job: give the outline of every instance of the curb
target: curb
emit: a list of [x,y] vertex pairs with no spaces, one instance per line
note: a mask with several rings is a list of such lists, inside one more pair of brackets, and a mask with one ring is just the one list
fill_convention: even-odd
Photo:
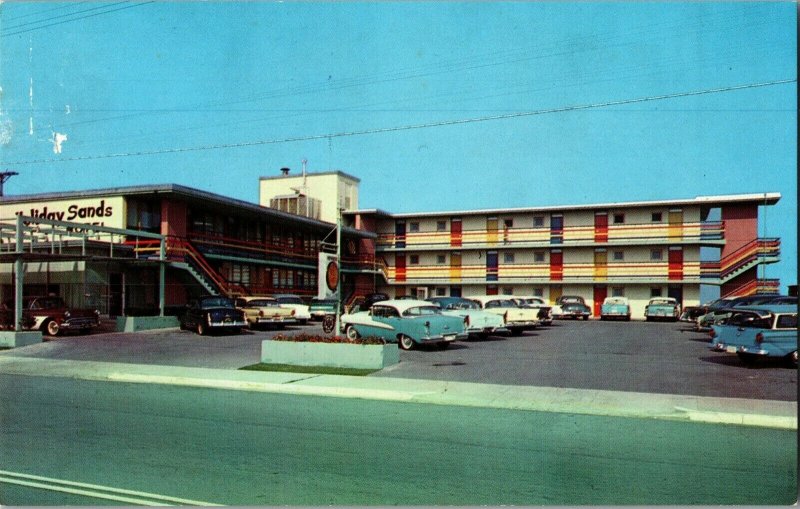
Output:
[[408,403],[447,405],[630,418],[642,418],[792,430],[798,430],[797,402],[610,391],[547,387],[515,386],[409,379],[371,378],[347,376],[265,372],[63,360],[0,356],[0,373],[36,377],[58,377],[98,381],[171,385],[306,396],[349,398]]

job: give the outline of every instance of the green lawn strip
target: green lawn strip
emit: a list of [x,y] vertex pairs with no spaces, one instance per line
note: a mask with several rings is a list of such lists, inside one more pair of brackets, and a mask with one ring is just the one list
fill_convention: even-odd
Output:
[[273,364],[259,363],[252,365],[246,366],[238,369],[245,370],[281,372],[304,373],[341,375],[360,376],[365,376],[380,370],[368,369],[361,369],[337,367],[315,366],[300,366],[284,364]]

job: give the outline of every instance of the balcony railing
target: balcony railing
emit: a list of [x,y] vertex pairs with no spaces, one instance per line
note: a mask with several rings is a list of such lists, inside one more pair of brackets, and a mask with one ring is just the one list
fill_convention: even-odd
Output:
[[463,230],[459,233],[440,231],[407,232],[403,234],[379,234],[376,245],[378,250],[401,249],[412,250],[417,249],[452,248],[456,249],[489,247],[540,246],[579,244],[619,244],[665,242],[701,242],[724,239],[724,222],[687,222],[677,224],[659,223],[611,225],[601,230],[596,229],[593,225],[579,226],[566,226],[554,237],[550,227]]
[[[391,284],[398,283],[429,282],[447,284],[472,283],[484,283],[501,284],[505,282],[540,282],[545,283],[553,281],[568,282],[597,282],[667,280],[674,281],[700,281],[700,262],[685,262],[678,267],[671,267],[667,261],[653,262],[610,263],[606,265],[596,265],[592,263],[570,263],[555,267],[545,264],[525,264],[501,265],[496,268],[487,268],[486,264],[453,266],[443,265],[410,265],[400,270],[393,266],[386,267],[387,281]],[[559,274],[561,279],[552,276]]]
[[720,297],[728,298],[753,295],[756,294],[772,294],[776,295],[779,294],[780,280],[778,279],[756,279],[748,282],[724,293]]

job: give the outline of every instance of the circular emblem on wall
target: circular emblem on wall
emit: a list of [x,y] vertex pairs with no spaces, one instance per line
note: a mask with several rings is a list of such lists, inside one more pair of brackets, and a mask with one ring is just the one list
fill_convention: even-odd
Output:
[[337,263],[332,261],[327,265],[326,272],[326,282],[328,289],[332,291],[336,291],[339,278],[339,271]]

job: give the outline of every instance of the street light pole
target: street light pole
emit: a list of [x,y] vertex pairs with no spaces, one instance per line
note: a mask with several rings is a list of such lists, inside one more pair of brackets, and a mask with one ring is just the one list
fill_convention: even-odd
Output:
[[342,266],[341,263],[341,214],[342,210],[337,203],[336,239],[336,256],[337,272],[336,295],[337,293],[335,316],[336,317],[335,324],[334,335],[340,334],[340,315],[342,302],[341,285]]

